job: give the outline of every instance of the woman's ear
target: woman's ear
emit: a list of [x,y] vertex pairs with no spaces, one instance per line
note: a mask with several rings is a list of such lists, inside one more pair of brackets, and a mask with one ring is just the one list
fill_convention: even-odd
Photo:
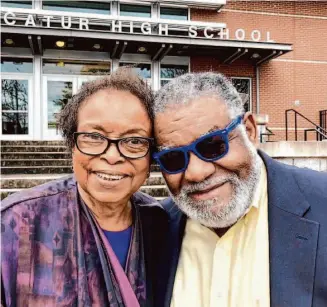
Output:
[[258,133],[256,121],[253,114],[250,112],[246,112],[243,118],[243,121],[246,128],[246,132],[249,140],[257,147],[258,143]]

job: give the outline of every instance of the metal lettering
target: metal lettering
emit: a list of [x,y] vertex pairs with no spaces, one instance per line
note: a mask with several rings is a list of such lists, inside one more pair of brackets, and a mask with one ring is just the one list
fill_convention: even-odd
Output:
[[[89,24],[88,26],[89,20],[86,18],[80,18],[79,21],[79,29],[82,30],[89,30]],[[84,27],[86,28],[83,28]]]
[[146,22],[144,23],[142,23],[141,26],[141,30],[143,34],[151,34],[151,27],[150,23]]
[[26,26],[30,26],[30,25],[34,27],[36,27],[35,21],[33,17],[33,15],[29,14],[26,20],[25,25]]
[[195,38],[196,36],[197,38],[197,27],[195,26],[190,26],[189,29],[189,37]]
[[[9,21],[8,18],[8,16],[12,18],[15,18],[16,17],[14,13],[10,12],[6,12],[8,13],[5,13],[4,18],[5,23],[8,25],[15,25],[16,21],[16,20]],[[12,16],[9,16],[10,15]]]

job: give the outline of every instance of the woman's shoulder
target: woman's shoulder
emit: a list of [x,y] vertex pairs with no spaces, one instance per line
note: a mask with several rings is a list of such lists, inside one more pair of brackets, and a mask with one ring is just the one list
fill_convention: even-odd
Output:
[[20,207],[24,208],[27,203],[29,207],[35,204],[42,202],[42,203],[46,202],[48,198],[53,198],[57,196],[58,199],[62,198],[64,193],[76,187],[76,183],[73,176],[66,176],[66,177],[51,181],[41,185],[36,186],[32,188],[21,191],[10,195],[1,202],[1,213],[4,214],[14,208],[19,210],[19,206]]
[[159,201],[157,200],[153,197],[145,193],[139,191],[135,193],[134,193],[132,197],[132,200],[133,204],[137,205],[141,210],[141,212],[146,212],[153,215],[158,215],[163,217],[167,216],[165,211]]

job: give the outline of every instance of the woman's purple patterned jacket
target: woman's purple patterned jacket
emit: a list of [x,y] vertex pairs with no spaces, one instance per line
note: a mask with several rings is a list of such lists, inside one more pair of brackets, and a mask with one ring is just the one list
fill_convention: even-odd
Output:
[[[77,200],[77,191],[76,182],[73,177],[63,178],[10,196],[2,202],[1,209],[2,213],[1,228],[2,235],[1,250],[1,262],[2,304],[9,307],[18,306],[44,307],[61,306],[109,306],[105,285],[98,252],[90,225]],[[132,202],[140,206],[140,215],[143,232],[146,276],[146,291],[147,295],[145,307],[153,306],[155,294],[157,269],[156,262],[161,253],[161,242],[167,226],[167,218],[165,212],[153,198],[142,193],[138,192],[133,195]]]

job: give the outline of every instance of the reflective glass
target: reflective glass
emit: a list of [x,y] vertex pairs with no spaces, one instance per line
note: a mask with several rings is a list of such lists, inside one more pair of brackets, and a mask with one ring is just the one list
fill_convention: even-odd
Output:
[[120,4],[120,15],[123,16],[128,16],[139,17],[150,18],[151,16],[151,6],[134,5],[126,4]]
[[245,111],[250,111],[251,97],[250,92],[251,94],[251,90],[250,88],[251,84],[250,79],[244,79],[232,78],[232,83],[237,90],[240,95],[242,100],[244,104]]
[[1,71],[2,73],[6,72],[13,73],[33,73],[33,61],[32,59],[12,58],[2,58],[1,61]]
[[85,1],[43,1],[43,9],[46,10],[64,11],[71,12],[91,13],[94,14],[106,14],[106,15],[110,14],[110,2],[105,2]]
[[28,134],[28,113],[14,112],[2,112],[2,134]]
[[68,101],[72,96],[72,82],[66,81],[47,81],[47,92],[48,98],[47,96],[48,112],[48,129],[55,129],[57,124],[57,117],[62,108],[66,105]]
[[161,87],[162,87],[166,84],[170,82],[170,80],[161,80]]
[[188,73],[188,66],[186,65],[170,65],[162,64],[160,70],[160,77],[163,78],[174,78],[182,75],[186,73]]
[[181,20],[188,20],[188,9],[186,8],[177,8],[161,7],[160,10],[160,18],[162,19]]
[[139,76],[145,79],[150,79],[151,77],[151,64],[134,63],[130,63],[122,62],[118,65],[123,66],[127,66],[132,67]]
[[20,111],[24,110],[28,110],[28,80],[20,80],[2,79],[2,91],[1,95],[2,105],[2,110]]
[[2,0],[1,3],[1,7],[7,7],[18,8],[22,8],[31,9],[32,7],[32,0],[24,0],[18,1],[20,0]]
[[91,63],[68,61],[49,60],[45,60],[43,63],[43,72],[44,74],[79,75],[98,75],[109,74],[111,70],[111,63]]

